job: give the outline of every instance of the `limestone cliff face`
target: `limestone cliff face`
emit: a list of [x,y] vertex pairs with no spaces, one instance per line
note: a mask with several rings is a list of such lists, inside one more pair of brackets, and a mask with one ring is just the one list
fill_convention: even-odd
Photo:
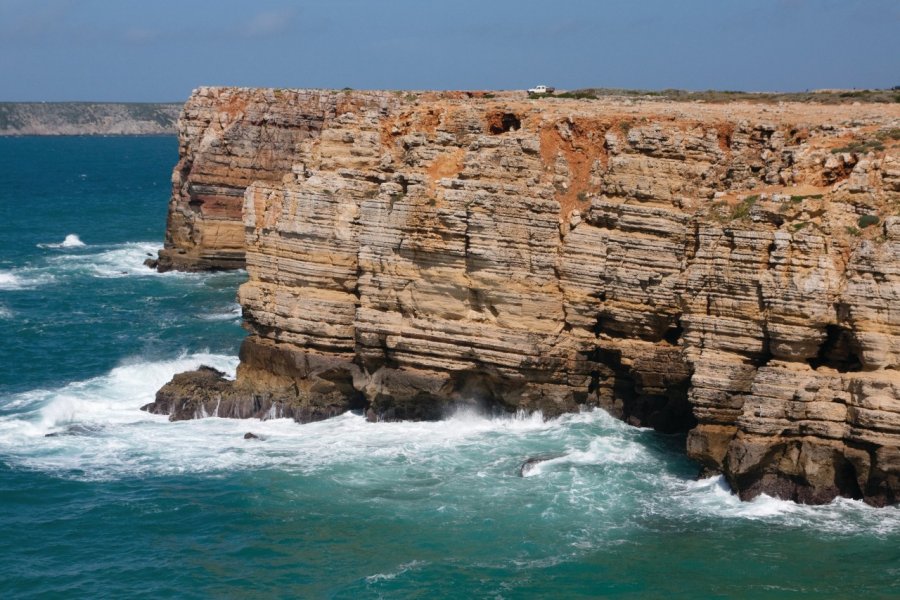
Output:
[[452,404],[475,402],[508,410],[541,410],[547,416],[598,405],[633,424],[688,433],[688,452],[709,472],[723,472],[743,498],[763,493],[818,503],[842,494],[880,505],[900,500],[900,222],[899,106],[848,106],[655,103],[523,99],[515,96],[203,89],[190,100],[181,121],[182,158],[176,173],[165,259],[182,268],[233,266],[245,258],[249,279],[239,292],[247,331],[236,383],[203,371],[200,382],[186,375],[165,386],[150,409],[184,419],[214,412],[224,416],[290,415],[305,421],[357,407],[381,418],[434,418]]
[[159,255],[158,270],[207,270],[240,268],[244,266],[244,227],[240,217],[244,191],[253,181],[279,181],[284,174],[291,171],[300,142],[316,139],[322,129],[342,111],[346,96],[299,91],[199,88],[190,98],[177,124],[180,160],[173,173],[173,190],[169,208],[165,248]]

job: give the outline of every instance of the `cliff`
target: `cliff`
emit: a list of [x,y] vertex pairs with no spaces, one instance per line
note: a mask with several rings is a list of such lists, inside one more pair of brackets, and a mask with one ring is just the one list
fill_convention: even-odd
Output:
[[0,136],[49,135],[174,135],[176,131],[175,123],[182,108],[180,104],[122,103],[57,102],[52,103],[33,102],[29,103],[0,103]]
[[147,408],[180,419],[213,414],[232,417],[279,415],[308,421],[357,407],[375,418],[437,418],[453,404],[474,403],[505,410],[542,410],[545,417],[596,405],[636,425],[687,434],[687,451],[707,473],[722,472],[744,499],[764,493],[816,504],[842,494],[879,505],[898,501],[900,481],[900,105],[730,104],[541,99],[529,100],[515,94],[333,92],[204,88],[192,96],[180,121],[181,159],[175,172],[163,268],[226,268],[245,263],[250,279],[238,292],[248,332],[235,383],[210,370],[178,375]]

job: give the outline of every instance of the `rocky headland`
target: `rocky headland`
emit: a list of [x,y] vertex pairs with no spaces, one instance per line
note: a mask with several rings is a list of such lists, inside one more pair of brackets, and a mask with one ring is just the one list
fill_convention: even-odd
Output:
[[192,95],[179,122],[180,160],[174,172],[166,241],[157,268],[195,270],[246,267],[250,279],[238,291],[247,331],[235,382],[210,369],[177,375],[146,408],[173,418],[290,416],[304,422],[359,408],[375,419],[439,419],[453,405],[477,403],[493,410],[541,410],[546,417],[595,405],[635,425],[687,434],[687,451],[707,474],[721,472],[743,499],[763,493],[814,504],[845,496],[882,506],[900,499],[900,104],[716,103],[626,99],[530,99],[515,93],[419,93],[201,88]]
[[176,131],[176,122],[183,106],[175,103],[105,103],[83,102],[30,102],[18,103],[0,103],[0,136],[95,135],[174,135]]

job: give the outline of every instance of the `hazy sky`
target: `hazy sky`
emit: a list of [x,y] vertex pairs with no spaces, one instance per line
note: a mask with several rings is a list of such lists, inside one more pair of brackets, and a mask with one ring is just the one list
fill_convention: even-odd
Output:
[[900,0],[305,0],[0,0],[0,100],[93,100],[150,101],[183,100],[198,85],[412,89],[510,89],[545,83],[563,88],[600,87],[766,90],[799,90],[828,87],[888,87],[900,84]]

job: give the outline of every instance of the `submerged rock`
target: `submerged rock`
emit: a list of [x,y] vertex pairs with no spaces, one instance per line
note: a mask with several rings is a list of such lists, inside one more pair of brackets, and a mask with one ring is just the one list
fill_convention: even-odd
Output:
[[77,436],[89,436],[98,434],[103,431],[103,425],[85,424],[73,424],[60,431],[56,431],[45,434],[44,437]]
[[527,476],[538,464],[567,455],[563,452],[557,453],[549,453],[530,457],[520,464],[517,470],[517,474],[521,477]]

